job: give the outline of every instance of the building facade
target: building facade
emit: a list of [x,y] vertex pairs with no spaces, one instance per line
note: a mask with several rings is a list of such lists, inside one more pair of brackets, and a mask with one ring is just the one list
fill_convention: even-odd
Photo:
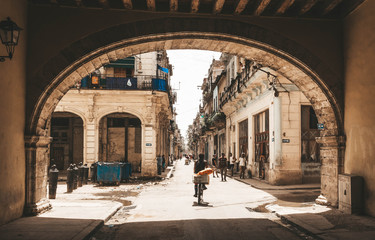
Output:
[[175,123],[172,130],[171,124],[175,115],[173,105],[177,96],[170,87],[170,77],[172,73],[172,69],[165,51],[159,51],[142,54],[111,62],[80,80],[75,87],[68,91],[58,104],[51,119],[51,134],[53,138],[50,152],[51,160],[61,169],[66,169],[69,164],[81,162],[89,164],[96,162],[128,162],[132,164],[133,171],[140,172],[144,175],[156,175],[157,164],[156,158],[164,155],[167,161],[169,155],[176,155],[175,150],[179,148],[180,141],[173,139],[178,128]]
[[[199,147],[198,152],[204,152],[206,159],[210,160],[215,153],[219,157],[223,152],[227,157],[231,154],[237,159],[244,153],[248,160],[247,169],[252,176],[263,179],[272,184],[282,185],[287,184],[309,183],[320,182],[320,168],[319,147],[315,139],[319,136],[318,121],[309,101],[299,89],[286,78],[277,73],[270,68],[266,68],[252,61],[230,55],[222,54],[220,61],[224,67],[220,74],[213,75],[209,70],[209,76],[203,83],[203,94],[204,104],[200,112]],[[216,81],[208,81],[212,76]],[[212,63],[211,68],[216,67]]]

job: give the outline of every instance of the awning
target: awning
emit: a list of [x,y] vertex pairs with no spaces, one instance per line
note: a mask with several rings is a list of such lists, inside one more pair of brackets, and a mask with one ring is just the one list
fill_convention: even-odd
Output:
[[105,67],[110,67],[123,68],[127,68],[134,69],[135,62],[135,58],[133,57],[127,57],[129,58],[121,59],[117,60],[109,63],[110,64],[105,65]]

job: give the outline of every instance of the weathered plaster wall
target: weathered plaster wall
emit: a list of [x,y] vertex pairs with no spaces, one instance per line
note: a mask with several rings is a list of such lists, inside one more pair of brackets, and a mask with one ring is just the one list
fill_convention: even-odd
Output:
[[365,187],[365,212],[375,217],[375,143],[374,139],[375,133],[375,103],[374,99],[375,87],[375,79],[374,75],[375,63],[375,17],[374,13],[375,7],[375,1],[368,0],[344,20],[345,37],[345,106],[345,130],[347,139],[344,168],[345,173],[357,175],[364,177]]
[[[0,62],[0,77],[1,81],[0,94],[0,108],[1,112],[0,117],[0,180],[0,225],[19,217],[22,215],[25,198],[25,162],[24,143],[25,103],[26,55],[26,0],[2,0],[0,8],[0,21],[5,20],[8,16],[22,28],[25,29],[20,35],[19,44],[16,48],[14,57],[11,61],[7,58],[5,62]],[[6,55],[5,45],[0,44],[0,55]]]

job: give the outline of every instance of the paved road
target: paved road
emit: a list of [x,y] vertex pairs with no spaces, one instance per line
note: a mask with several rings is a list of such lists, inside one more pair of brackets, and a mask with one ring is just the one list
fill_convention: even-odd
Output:
[[180,160],[176,165],[174,177],[158,185],[146,187],[135,201],[136,208],[121,212],[111,220],[93,237],[98,240],[105,239],[203,239],[207,240],[234,239],[300,239],[297,235],[272,220],[273,214],[250,211],[262,205],[277,200],[272,195],[234,180],[227,178],[228,182],[221,182],[219,178],[210,178],[210,184],[204,194],[204,200],[209,203],[210,207],[202,207],[192,206],[195,200],[192,180],[193,164],[185,165]]

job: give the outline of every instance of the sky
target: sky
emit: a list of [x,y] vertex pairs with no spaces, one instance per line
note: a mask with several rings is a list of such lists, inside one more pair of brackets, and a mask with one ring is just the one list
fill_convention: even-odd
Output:
[[219,59],[221,53],[217,52],[197,50],[168,50],[167,53],[170,63],[173,67],[173,74],[171,78],[171,86],[177,93],[177,101],[175,105],[177,114],[176,119],[177,123],[182,135],[185,137],[188,127],[193,121],[197,113],[202,97],[201,89],[197,86],[201,86],[205,77],[207,77],[209,67],[213,59]]

